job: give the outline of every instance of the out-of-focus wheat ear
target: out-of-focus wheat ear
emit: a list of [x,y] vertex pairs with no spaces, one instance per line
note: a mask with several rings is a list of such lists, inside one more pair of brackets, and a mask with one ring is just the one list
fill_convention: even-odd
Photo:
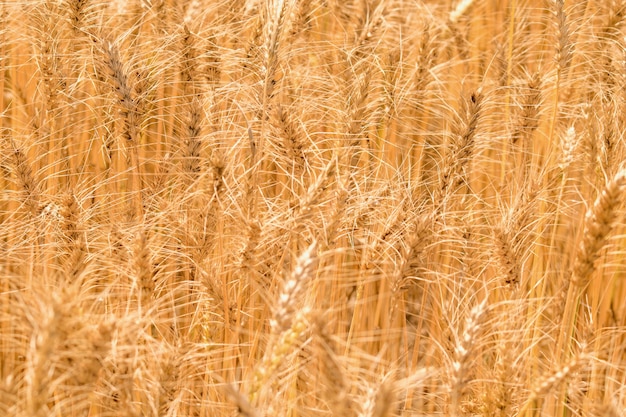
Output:
[[306,152],[307,144],[305,140],[306,137],[295,115],[295,106],[285,106],[277,104],[275,113],[274,122],[282,140],[282,148],[287,158],[286,170],[290,173],[293,178],[299,178],[306,168],[307,159]]
[[[122,136],[124,140],[122,146],[127,148],[126,162],[129,168],[127,193],[129,210],[128,212],[131,217],[141,218],[143,214],[143,205],[141,189],[141,176],[138,149],[143,113],[141,97],[136,97],[137,92],[130,83],[130,72],[128,67],[122,60],[119,45],[106,38],[95,38],[96,46],[98,50],[96,58],[96,68],[98,77],[109,85],[116,98],[116,106],[122,122]],[[137,86],[145,86],[145,83],[138,83]],[[138,91],[143,95],[146,91]]]
[[619,144],[621,135],[618,131],[618,125],[614,121],[613,113],[614,105],[605,103],[602,106],[602,112],[605,116],[603,134],[600,141],[600,162],[602,171],[608,173],[609,175],[613,174],[618,166],[617,162],[622,159],[619,156],[620,152],[620,148]]
[[263,231],[261,223],[258,219],[253,218],[251,219],[243,219],[245,230],[245,236],[246,240],[245,245],[240,252],[238,257],[237,266],[242,269],[253,273],[257,273],[259,244]]
[[346,55],[346,68],[344,71],[346,93],[346,137],[338,139],[337,149],[340,149],[342,153],[340,159],[341,165],[346,164],[352,173],[358,169],[363,152],[363,140],[366,135],[371,114],[368,100],[371,90],[372,72],[369,67],[369,61],[361,60],[356,63],[350,62],[351,57]]
[[497,409],[500,416],[506,416],[508,410],[512,405],[515,386],[515,376],[516,372],[513,366],[514,362],[514,355],[515,349],[512,343],[503,340],[498,343],[497,351],[497,355],[495,367],[495,374],[496,380],[493,384],[489,384],[489,397],[487,407],[493,407],[494,416]]
[[140,417],[140,402],[135,399],[141,396],[140,388],[143,378],[140,372],[143,360],[141,358],[143,347],[138,336],[143,333],[139,327],[141,324],[136,315],[132,317],[119,317],[112,338],[114,342],[111,347],[111,352],[107,357],[103,369],[103,379],[101,400],[105,409],[113,411],[117,415],[127,417]]
[[138,110],[136,101],[133,95],[128,69],[122,61],[120,54],[119,46],[107,39],[99,39],[102,57],[98,60],[101,64],[99,70],[104,74],[103,78],[110,84],[112,90],[116,96],[124,124],[123,137],[129,141],[136,141],[138,132]]
[[298,202],[294,207],[289,220],[292,225],[290,229],[297,233],[301,231],[315,206],[319,201],[326,190],[331,179],[335,172],[335,161],[333,158],[324,169],[311,184],[304,195],[300,197]]
[[22,202],[27,210],[32,215],[37,214],[39,210],[40,190],[37,182],[36,181],[29,161],[23,150],[13,145],[12,154],[13,171],[17,178],[18,185],[22,192]]
[[518,268],[514,268],[512,272],[519,272],[520,288],[524,288],[526,278],[530,274],[523,274],[523,270],[525,254],[532,251],[532,243],[534,239],[534,230],[531,226],[537,221],[537,209],[540,199],[540,193],[543,189],[533,180],[526,180],[520,196],[515,201],[512,205],[509,213],[504,215],[502,220],[498,227],[505,232],[505,235],[508,239],[513,259],[517,261]]
[[584,225],[583,236],[576,254],[572,276],[572,284],[578,287],[583,288],[589,284],[589,280],[596,268],[595,264],[600,255],[601,250],[605,245],[616,220],[617,210],[621,204],[626,186],[626,170],[622,168],[607,184],[595,201],[593,206],[587,213]]
[[410,95],[414,97],[412,103],[415,107],[423,112],[427,110],[424,104],[425,99],[428,93],[428,88],[433,79],[433,75],[432,68],[438,56],[438,48],[436,42],[436,31],[430,25],[428,21],[426,21],[422,30],[422,34],[418,50],[418,55],[416,64],[410,79],[411,84]]
[[288,12],[291,7],[291,0],[273,0],[268,2],[265,10],[266,16],[264,31],[264,58],[262,70],[262,75],[264,79],[264,99],[271,97],[275,81],[273,78],[275,74],[278,58],[278,51],[281,45],[284,28]]
[[[384,67],[382,70],[382,75],[384,84],[383,91],[383,100],[384,104],[377,121],[378,130],[388,129],[391,121],[398,112],[398,108],[404,99],[400,90],[399,84],[401,76],[401,51],[398,49],[394,49],[385,54],[384,59]],[[385,133],[387,136],[389,133]]]
[[376,37],[384,22],[384,15],[386,11],[387,5],[385,2],[379,2],[373,10],[370,10],[368,6],[366,9],[360,12],[366,13],[366,16],[360,16],[356,18],[356,24],[355,31],[356,37],[354,45],[354,55],[359,59],[363,59],[367,58],[367,54],[375,43]]
[[152,305],[152,301],[155,296],[155,288],[154,275],[152,269],[151,256],[147,230],[143,229],[137,235],[133,251],[133,260],[136,283],[137,283],[139,307],[140,314],[148,313]]
[[439,180],[439,188],[436,193],[434,203],[438,208],[438,212],[446,211],[445,206],[449,197],[457,191],[467,181],[466,172],[474,154],[476,133],[482,109],[483,101],[483,96],[480,89],[462,97],[461,104],[461,108],[457,116],[453,129],[453,136],[450,150],[444,159],[441,176]]
[[211,191],[215,198],[215,202],[218,203],[223,198],[225,181],[227,172],[227,157],[221,149],[213,149],[212,155],[209,159],[209,169],[208,167],[210,181],[209,182]]
[[86,262],[87,250],[83,233],[81,221],[81,209],[74,193],[70,189],[64,197],[61,212],[62,219],[61,228],[65,241],[61,249],[65,252],[64,263],[69,282],[74,282],[79,279],[86,266]]
[[264,122],[270,118],[270,103],[275,93],[274,91],[277,84],[276,73],[279,61],[279,52],[283,43],[283,36],[292,5],[293,0],[272,0],[266,3],[265,12],[265,24],[263,28],[263,55],[260,68],[260,86],[258,100],[260,104],[257,114],[257,119],[261,120],[261,127],[257,147],[258,156],[257,161],[263,160],[265,149],[264,143],[266,134],[265,129],[266,123]]
[[588,366],[582,366],[570,373],[570,377],[561,390],[561,397],[563,401],[559,399],[557,404],[567,403],[566,410],[572,410],[579,415],[589,415],[589,399],[601,397],[597,393],[604,392],[604,389],[594,390],[599,386],[603,386],[603,382],[599,382],[597,386],[594,382],[594,378],[598,378],[597,381],[602,381],[605,377],[597,375],[604,373],[606,369],[604,364],[599,364],[600,361],[594,361]]
[[449,19],[452,24],[457,23],[462,16],[467,12],[470,7],[474,2],[474,0],[459,0],[455,8],[450,12]]
[[27,366],[25,378],[26,386],[26,399],[25,410],[28,415],[37,417],[49,415],[50,411],[49,407],[53,394],[55,379],[59,377],[59,369],[54,365],[58,360],[59,343],[67,339],[67,319],[71,317],[70,312],[71,299],[55,292],[48,299],[40,300],[39,316],[33,317],[33,330],[30,346],[27,357]]
[[391,289],[393,294],[397,294],[408,287],[407,274],[411,268],[415,266],[414,263],[418,260],[424,249],[429,243],[429,238],[432,237],[434,230],[434,212],[429,212],[424,214],[415,216],[415,220],[408,226],[405,241],[400,242],[400,259],[395,264],[391,282]]
[[517,286],[521,281],[521,273],[520,269],[519,258],[516,252],[513,239],[508,231],[503,227],[496,227],[493,238],[494,238],[494,256],[505,278],[504,280],[505,284],[512,286]]
[[292,272],[288,280],[284,283],[275,308],[271,322],[271,328],[274,333],[278,334],[290,328],[295,313],[298,309],[300,303],[308,287],[309,282],[314,278],[318,262],[317,247],[317,242],[314,242],[300,255]]
[[[267,19],[263,35],[264,35],[265,61],[264,75],[270,78],[274,76],[274,71],[276,68],[276,62],[278,49],[282,40],[281,37],[286,22],[287,14],[291,7],[291,0],[273,0],[268,3],[265,11]],[[268,95],[272,95],[270,90]]]
[[[573,125],[572,126],[564,133],[560,142],[561,146],[561,150],[558,161],[558,170],[554,169],[554,174],[555,178],[561,177],[560,185],[558,188],[558,196],[556,197],[555,212],[555,217],[554,224],[558,225],[563,214],[562,205],[568,189],[568,182],[576,177],[573,174],[577,173],[578,164],[575,163],[584,155],[580,150],[582,142]],[[553,243],[558,234],[555,225],[555,230],[552,237]],[[551,244],[551,247],[554,248],[555,244]]]
[[189,25],[197,19],[202,11],[202,1],[198,0],[189,1],[185,10],[184,11],[183,21],[185,25]]
[[244,395],[236,388],[232,384],[226,383],[223,384],[223,388],[228,396],[231,400],[236,405],[239,416],[246,417],[261,417],[261,414],[255,409]]
[[580,156],[580,148],[581,142],[580,137],[577,133],[575,127],[571,126],[565,133],[562,138],[561,145],[561,151],[559,163],[559,167],[562,171],[567,172],[571,165],[575,163]]
[[351,137],[350,145],[354,146],[358,144],[357,137],[363,133],[366,128],[365,121],[367,115],[366,111],[368,107],[368,99],[371,89],[371,83],[372,75],[365,61],[360,61],[352,64],[350,56],[346,56],[346,67],[344,76],[346,83],[346,98],[347,134]]
[[620,397],[616,393],[612,395],[610,394],[605,395],[607,399],[601,404],[597,404],[591,407],[591,411],[590,415],[594,417],[624,417],[624,411],[620,407],[616,399]]
[[570,375],[577,371],[588,363],[590,359],[586,354],[581,354],[571,359],[568,363],[557,370],[549,373],[540,378],[538,383],[533,386],[526,401],[520,409],[520,416],[522,411],[526,411],[530,407],[537,407],[537,402],[545,397],[570,377]]
[[272,394],[269,384],[275,382],[278,370],[284,365],[289,356],[297,346],[303,336],[310,327],[308,320],[308,316],[310,312],[308,308],[302,308],[293,314],[290,322],[291,326],[278,335],[274,334],[269,343],[263,359],[255,368],[253,378],[249,392],[250,402],[254,405],[261,405],[266,399],[265,397]]
[[86,30],[87,23],[87,19],[89,16],[92,0],[64,0],[69,25],[72,31],[77,38],[83,37],[82,32]]
[[263,18],[262,14],[255,10],[256,16],[248,20],[248,29],[251,33],[246,34],[245,51],[245,60],[242,62],[240,76],[243,78],[250,76],[254,71],[259,71],[262,64],[263,55],[263,48],[265,21]]
[[377,382],[376,386],[369,387],[363,400],[359,417],[384,417],[392,415],[395,415],[394,409],[396,400],[396,388],[393,380],[387,378],[382,381]]
[[483,326],[485,317],[487,310],[487,300],[485,299],[479,304],[473,307],[465,323],[461,338],[457,342],[455,349],[450,380],[450,386],[449,390],[450,396],[450,416],[458,416],[460,412],[461,401],[470,378],[471,360],[476,353],[474,349]]
[[553,12],[555,17],[557,32],[556,38],[555,61],[556,77],[555,75],[553,112],[550,124],[550,128],[548,142],[551,143],[558,122],[561,85],[563,77],[572,60],[573,52],[573,44],[571,38],[569,25],[564,8],[564,0],[552,0],[553,4]]
[[460,164],[465,165],[469,162],[473,154],[473,149],[475,136],[483,103],[483,93],[479,90],[471,93],[462,101],[461,114],[461,118],[456,129],[456,135],[458,136],[455,141],[455,155],[458,159]]
[[557,45],[556,49],[555,60],[557,67],[557,71],[562,72],[567,70],[571,62],[573,53],[573,47],[569,25],[564,8],[564,0],[553,0],[554,6],[553,4],[556,22],[557,32]]
[[263,385],[274,378],[276,372],[291,352],[310,325],[308,321],[309,309],[301,306],[309,284],[315,274],[318,262],[317,247],[317,242],[313,242],[298,258],[288,280],[284,283],[280,293],[270,321],[271,335],[263,360],[256,368],[249,394],[252,404],[257,405],[259,396],[263,396],[262,389]]
[[337,180],[337,188],[335,191],[335,197],[332,211],[330,217],[325,223],[322,236],[318,239],[323,242],[320,249],[323,251],[327,250],[335,246],[337,240],[340,235],[343,215],[346,208],[348,197],[348,179],[345,175]]
[[69,190],[64,197],[61,214],[63,219],[62,228],[64,235],[69,242],[75,242],[79,237],[81,232],[79,222],[80,209],[79,204],[73,191]]
[[310,21],[312,12],[311,7],[313,2],[307,1],[297,1],[293,7],[292,14],[290,20],[289,33],[289,38],[293,39],[302,34],[307,32],[310,27]]
[[164,352],[162,361],[160,361],[159,383],[160,387],[158,398],[159,407],[158,405],[159,415],[167,415],[174,412],[181,387],[182,372],[181,369],[185,360],[184,351],[180,346],[172,346],[170,349]]
[[417,397],[422,396],[419,394],[416,395],[416,392],[423,392],[424,389],[429,378],[435,377],[435,371],[433,368],[425,367],[421,367],[411,371],[407,377],[403,378],[396,382],[396,388],[398,391],[398,396],[400,399],[404,399],[401,409],[402,412],[421,411],[425,411],[413,405]]
[[39,39],[37,39],[37,63],[40,74],[39,79],[42,85],[42,101],[44,116],[49,119],[44,125],[55,123],[55,118],[50,116],[55,114],[58,118],[59,103],[62,98],[60,93],[64,90],[65,82],[64,78],[62,74],[63,68],[60,51],[60,27],[59,23],[60,11],[58,5],[53,2],[42,2],[33,14],[34,22]]
[[337,344],[333,339],[327,328],[328,324],[323,315],[317,314],[312,317],[313,330],[315,335],[314,342],[316,346],[315,352],[322,369],[321,379],[320,383],[322,387],[320,394],[332,412],[334,416],[338,416],[351,415],[352,403],[348,394],[351,387],[349,385],[337,353]]
[[190,31],[187,24],[183,24],[181,38],[181,42],[182,46],[180,75],[183,92],[183,98],[187,100],[192,97],[198,95],[198,87],[197,83],[198,79],[198,52],[196,46],[196,35]]
[[539,127],[539,112],[543,101],[542,92],[542,81],[540,72],[536,72],[528,78],[525,88],[522,91],[522,97],[516,121],[511,136],[511,140],[513,144],[529,145],[525,143],[529,141],[533,133]]
[[36,348],[30,352],[32,356],[29,361],[26,377],[27,391],[25,395],[26,399],[25,411],[31,416],[39,417],[40,416],[48,415],[47,404],[50,396],[49,387],[53,382],[47,372],[51,363],[50,361],[53,353],[52,342],[51,338],[54,337],[55,327],[56,324],[53,317],[48,320],[41,323],[42,325],[48,327],[37,334],[37,339]]
[[114,323],[109,321],[90,326],[86,323],[74,336],[77,340],[75,351],[69,352],[65,360],[68,367],[72,372],[72,377],[70,382],[77,387],[83,387],[88,390],[93,390],[94,386],[98,379],[103,362],[111,347],[111,340],[114,327]]
[[201,170],[200,163],[200,152],[201,144],[200,137],[203,117],[202,116],[203,111],[200,99],[194,96],[186,107],[187,112],[183,130],[184,138],[184,145],[182,150],[183,166],[184,172],[191,178],[195,178]]

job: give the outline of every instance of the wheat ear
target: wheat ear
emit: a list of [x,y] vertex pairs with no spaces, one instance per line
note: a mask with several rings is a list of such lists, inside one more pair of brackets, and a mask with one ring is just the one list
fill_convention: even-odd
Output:
[[[607,184],[595,201],[593,207],[587,212],[584,225],[583,236],[575,256],[571,279],[566,298],[560,335],[556,352],[563,352],[567,356],[583,294],[589,285],[592,275],[596,268],[596,263],[618,216],[616,212],[621,203],[626,187],[626,169],[622,169]],[[567,345],[568,349],[564,350]]]
[[310,281],[314,275],[318,260],[317,251],[317,243],[313,242],[299,257],[289,279],[285,283],[281,292],[270,324],[272,335],[263,359],[255,371],[252,386],[249,392],[251,403],[255,404],[258,400],[262,385],[272,378],[294,346],[309,326],[307,319],[307,308],[298,308]]

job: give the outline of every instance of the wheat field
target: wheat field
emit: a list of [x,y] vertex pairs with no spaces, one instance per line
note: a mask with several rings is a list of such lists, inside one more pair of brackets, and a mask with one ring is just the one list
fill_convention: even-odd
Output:
[[352,417],[431,416],[624,416],[626,389],[626,87],[626,1],[549,0],[0,0],[0,415],[22,417],[137,416]]

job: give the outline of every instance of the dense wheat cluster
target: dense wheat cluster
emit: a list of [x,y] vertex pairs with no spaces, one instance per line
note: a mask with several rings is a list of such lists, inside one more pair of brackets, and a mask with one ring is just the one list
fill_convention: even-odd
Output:
[[0,0],[0,415],[22,417],[134,416],[355,417],[428,416],[623,416],[626,405],[626,245],[626,4],[623,0],[118,0]]

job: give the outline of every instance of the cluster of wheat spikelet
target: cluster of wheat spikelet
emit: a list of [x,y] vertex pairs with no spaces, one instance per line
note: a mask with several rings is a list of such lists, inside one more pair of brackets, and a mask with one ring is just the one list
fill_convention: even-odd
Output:
[[0,0],[0,415],[23,417],[66,416],[366,416],[623,416],[626,405],[626,239],[623,226],[626,189],[626,1],[493,0]]

